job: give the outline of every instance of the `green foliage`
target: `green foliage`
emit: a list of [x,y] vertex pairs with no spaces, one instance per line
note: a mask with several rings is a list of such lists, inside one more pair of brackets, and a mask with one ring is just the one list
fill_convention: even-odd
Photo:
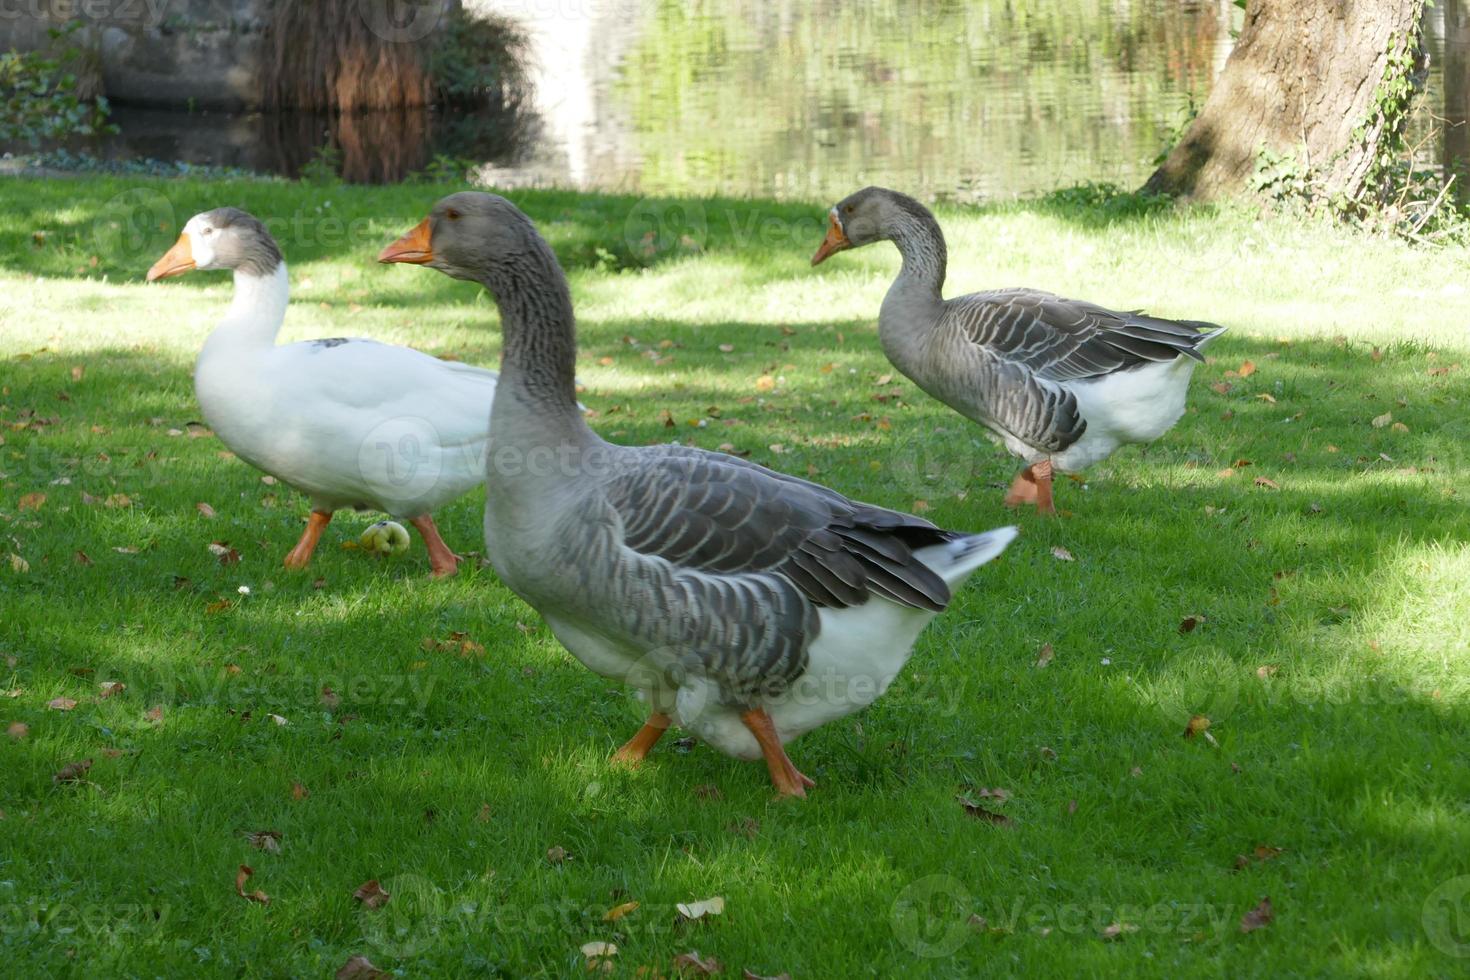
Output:
[[449,17],[448,25],[441,35],[436,34],[428,53],[429,73],[440,103],[463,108],[510,109],[522,104],[529,91],[529,80],[526,73],[527,39],[524,29],[510,18],[474,16],[458,7]]
[[303,182],[319,186],[328,186],[341,183],[340,175],[342,156],[340,149],[330,143],[324,143],[315,150],[311,159],[300,168],[300,178]]
[[408,178],[411,182],[419,183],[440,184],[467,183],[472,173],[481,166],[481,162],[470,158],[441,153],[436,153],[431,161],[420,171],[415,173]]
[[78,94],[78,72],[84,68],[88,55],[74,38],[83,22],[74,20],[64,27],[50,29],[51,47],[26,53],[13,51],[0,53],[0,140],[25,141],[34,146],[44,140],[116,130],[107,123],[109,104],[103,95],[89,101]]
[[1156,194],[1122,188],[1109,182],[1088,182],[1048,192],[1040,198],[1041,208],[1048,212],[1066,216],[1096,226],[1111,224],[1115,222],[1141,218],[1166,212],[1174,206],[1174,200],[1168,194]]

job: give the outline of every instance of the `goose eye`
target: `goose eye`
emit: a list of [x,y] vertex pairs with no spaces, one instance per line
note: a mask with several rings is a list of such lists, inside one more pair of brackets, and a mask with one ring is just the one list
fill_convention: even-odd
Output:
[[454,221],[460,219],[460,213],[454,209],[450,209],[446,211],[446,216],[449,220]]

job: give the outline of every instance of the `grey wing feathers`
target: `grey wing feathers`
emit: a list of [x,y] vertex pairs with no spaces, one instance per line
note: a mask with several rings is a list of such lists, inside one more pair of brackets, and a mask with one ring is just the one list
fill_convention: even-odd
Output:
[[1202,321],[1174,321],[1148,315],[1139,311],[1117,312],[1085,301],[1071,300],[1036,290],[1016,289],[974,294],[951,301],[945,317],[953,317],[974,343],[1046,380],[1062,382],[1097,377],[1151,362],[1171,361],[1181,355],[1202,361],[1201,347],[1224,329]]
[[[859,606],[874,594],[914,608],[941,611],[951,598],[946,582],[914,557],[914,549],[956,538],[922,519],[851,501],[830,490],[730,457],[675,447],[637,449],[637,468],[607,482],[603,498],[621,532],[610,545],[637,555],[627,574],[612,576],[617,612],[633,635],[681,660],[686,667],[717,677],[728,695],[742,703],[761,690],[771,693],[786,686],[806,669],[808,645],[819,633],[818,607]],[[601,559],[583,563],[583,568],[608,567]]]
[[913,557],[913,549],[949,540],[954,536],[921,519],[850,500],[830,490],[724,455],[661,447],[647,450],[658,463],[615,479],[607,488],[607,499],[622,519],[624,545],[641,554],[656,556],[687,570],[712,574],[775,573],[784,577],[817,605],[840,607],[860,605],[873,593],[918,608],[941,611],[949,601],[949,589],[940,577]]

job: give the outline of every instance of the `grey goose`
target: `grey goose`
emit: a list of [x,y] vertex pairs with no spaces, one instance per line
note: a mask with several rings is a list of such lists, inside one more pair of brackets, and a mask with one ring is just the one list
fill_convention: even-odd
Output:
[[491,417],[485,524],[486,552],[502,581],[542,615],[559,641],[590,670],[637,687],[651,708],[646,724],[614,757],[638,763],[674,722],[732,757],[764,760],[780,795],[802,796],[812,783],[791,762],[782,746],[804,732],[858,710],[882,694],[908,659],[921,628],[950,603],[953,590],[1015,538],[1014,527],[972,535],[943,530],[923,519],[847,499],[830,489],[724,454],[675,445],[623,446],[602,441],[577,410],[573,376],[576,348],[573,308],[567,282],[552,250],[525,215],[501,196],[464,191],[441,199],[419,225],[382,251],[380,261],[420,264],[485,286],[498,306],[503,337],[502,366]]
[[894,366],[928,394],[981,425],[1026,464],[1005,497],[1006,505],[1034,504],[1041,513],[1053,513],[1052,470],[1075,473],[1108,457],[1119,445],[1152,441],[1173,427],[1183,413],[1189,379],[1205,345],[1226,329],[1203,321],[1173,321],[1136,312],[1123,312],[1033,289],[1017,288],[974,293],[944,300],[947,254],[944,236],[933,214],[915,199],[887,188],[867,187],[842,200],[829,211],[829,230],[811,261],[816,266],[836,252],[886,240],[895,243],[903,263],[879,310],[878,330],[881,347]]

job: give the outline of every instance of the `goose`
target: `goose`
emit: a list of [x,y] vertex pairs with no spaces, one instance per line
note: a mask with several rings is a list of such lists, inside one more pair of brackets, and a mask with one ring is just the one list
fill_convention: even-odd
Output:
[[541,614],[561,644],[593,672],[637,687],[650,710],[646,723],[613,757],[637,765],[674,722],[739,760],[764,759],[778,795],[802,797],[813,783],[788,758],[783,745],[811,729],[864,707],[883,693],[909,657],[922,627],[950,603],[954,589],[1016,537],[1015,527],[973,535],[943,530],[923,519],[848,499],[833,490],[725,454],[675,445],[627,447],[602,441],[578,412],[574,394],[575,326],[568,284],[553,252],[526,215],[500,196],[466,191],[441,199],[423,221],[380,253],[380,262],[420,264],[484,286],[497,302],[503,339],[501,371],[492,411],[484,529],[488,555],[502,582]]
[[149,283],[195,270],[228,269],[234,273],[234,296],[227,313],[209,335],[194,367],[195,392],[205,421],[237,457],[308,496],[312,510],[301,538],[282,563],[289,568],[305,568],[336,509],[379,510],[414,525],[424,540],[435,578],[455,573],[459,559],[439,535],[431,512],[483,483],[484,452],[489,430],[488,406],[495,394],[497,375],[493,371],[436,358],[413,349],[354,338],[332,338],[276,345],[288,302],[288,270],[279,247],[263,223],[242,209],[223,207],[193,215],[170,250],[146,272]]
[[885,240],[895,243],[903,263],[880,308],[878,330],[881,347],[894,366],[928,394],[981,425],[1026,464],[1005,495],[1006,506],[1034,505],[1039,513],[1054,514],[1052,470],[1074,474],[1106,458],[1122,444],[1151,442],[1173,427],[1183,413],[1188,384],[1195,365],[1204,361],[1202,348],[1226,329],[1205,321],[1172,321],[1135,311],[1123,312],[1029,288],[1002,289],[943,299],[947,256],[945,238],[933,214],[915,199],[887,188],[868,187],[843,199],[829,211],[829,230],[810,262],[815,267],[837,252]]

